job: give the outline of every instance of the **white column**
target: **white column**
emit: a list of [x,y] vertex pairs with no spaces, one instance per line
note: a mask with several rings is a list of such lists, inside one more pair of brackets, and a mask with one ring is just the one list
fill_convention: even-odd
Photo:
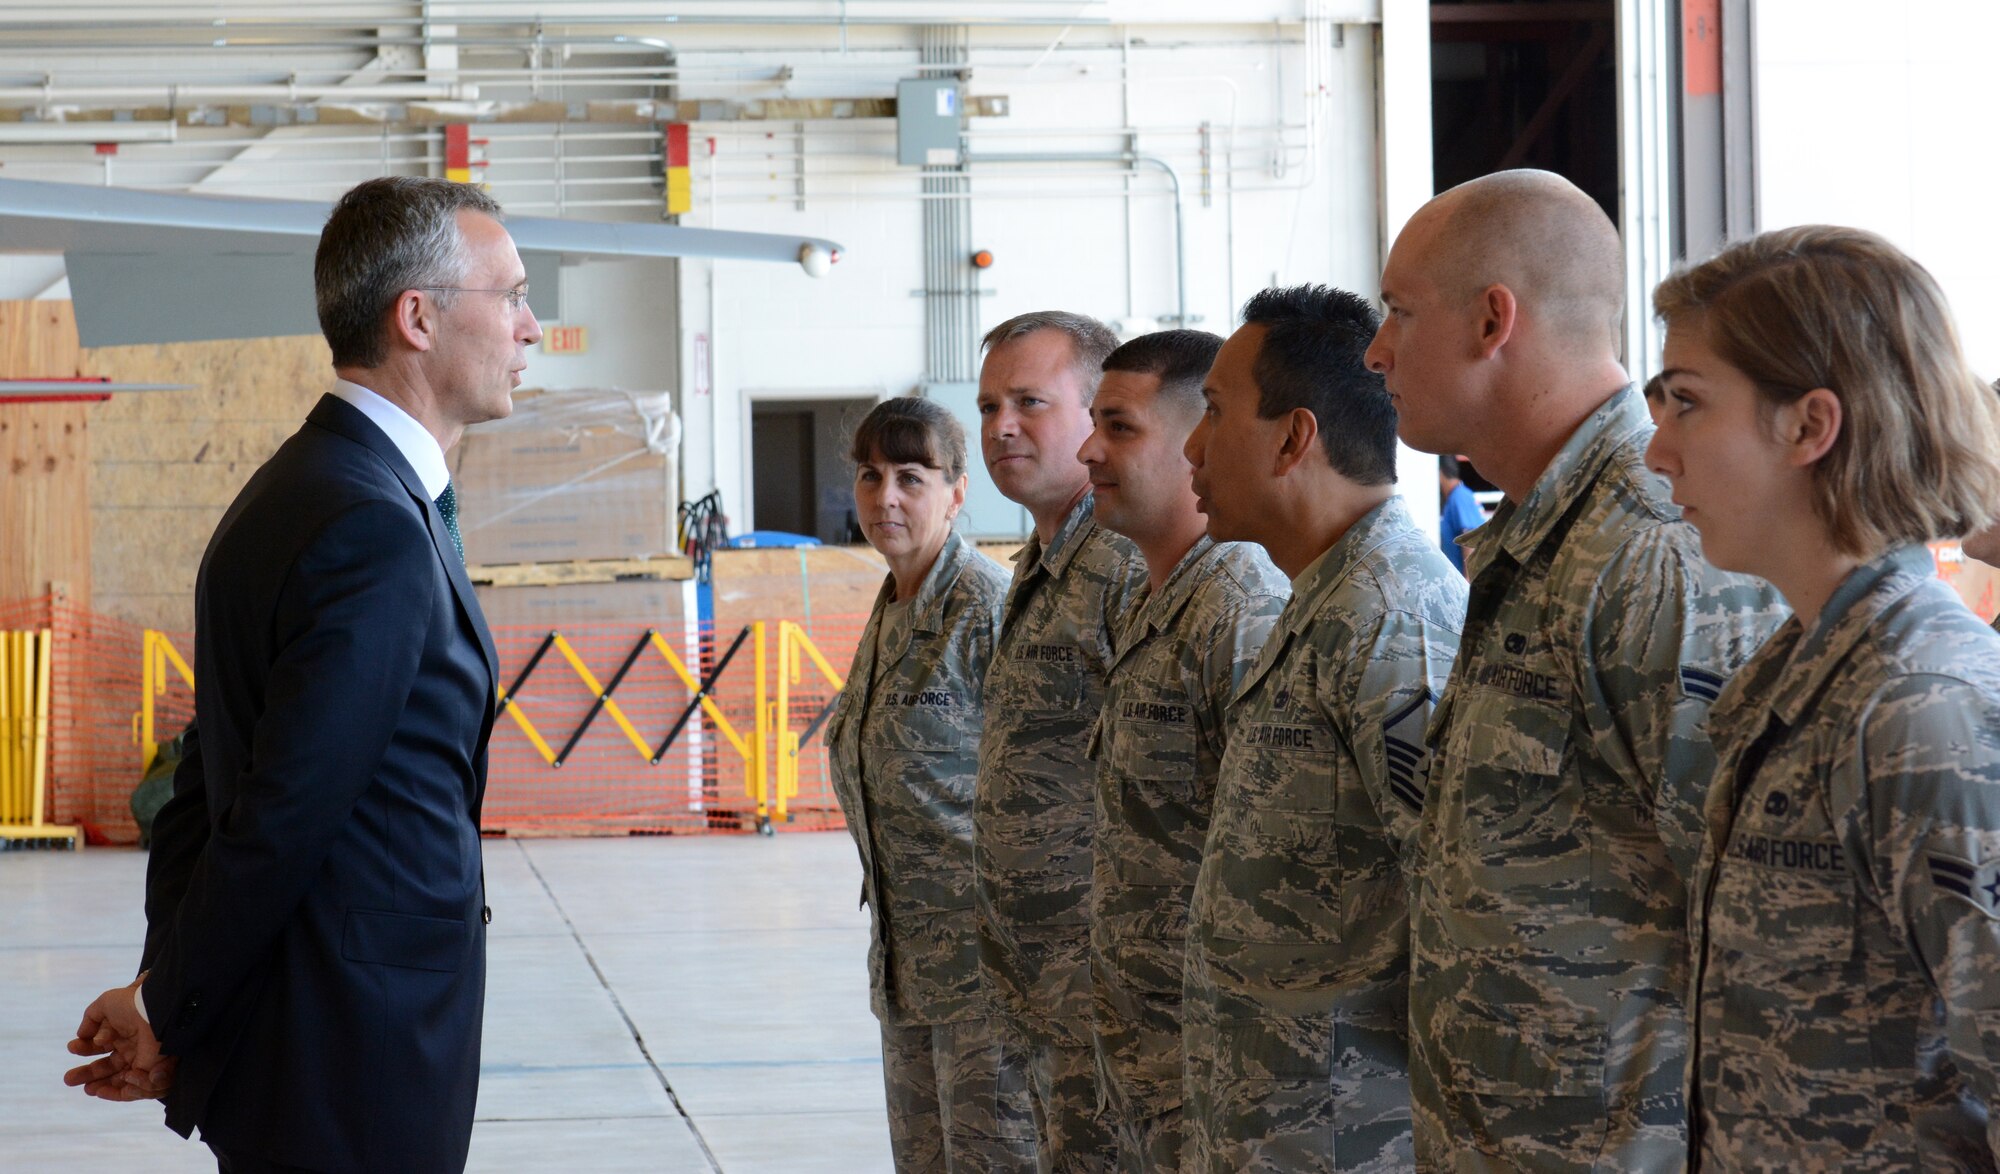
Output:
[[1671,22],[1679,21],[1678,6],[1665,0],[1618,0],[1617,13],[1621,181],[1619,226],[1626,253],[1625,367],[1635,381],[1642,382],[1657,370],[1663,338],[1651,308],[1651,292],[1672,268],[1672,180],[1670,167],[1672,88],[1679,82],[1672,72]]
[[[1428,0],[1383,0],[1378,74],[1380,107],[1382,256],[1386,260],[1388,249],[1407,220],[1434,195],[1430,47],[1430,16]],[[1436,456],[1398,445],[1399,488],[1418,527],[1436,532],[1440,515]]]

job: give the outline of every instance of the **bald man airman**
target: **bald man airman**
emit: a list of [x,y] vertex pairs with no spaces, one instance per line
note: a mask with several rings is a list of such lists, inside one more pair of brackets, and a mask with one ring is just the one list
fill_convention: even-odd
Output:
[[1433,758],[1412,901],[1411,1088],[1417,1162],[1421,1169],[1681,1170],[1686,1160],[1686,889],[1714,758],[1700,725],[1720,686],[1775,627],[1783,608],[1767,585],[1710,569],[1663,483],[1644,467],[1650,415],[1617,358],[1623,295],[1622,249],[1612,222],[1583,192],[1550,173],[1517,171],[1482,177],[1438,196],[1414,216],[1395,241],[1382,280],[1386,318],[1367,356],[1397,402],[1401,438],[1421,451],[1465,453],[1507,498],[1466,544],[1470,602],[1458,660],[1426,734]]

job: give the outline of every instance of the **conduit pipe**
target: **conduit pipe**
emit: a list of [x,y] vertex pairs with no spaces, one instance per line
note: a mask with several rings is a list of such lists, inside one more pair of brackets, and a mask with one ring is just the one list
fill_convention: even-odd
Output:
[[1171,164],[1155,156],[1130,151],[1120,152],[1078,153],[1039,152],[970,154],[965,157],[966,164],[1061,163],[1113,163],[1129,166],[1145,165],[1157,168],[1168,178],[1172,189],[1174,215],[1177,294],[1177,326],[1184,328],[1191,326],[1188,315],[1184,212],[1180,177]]
[[191,85],[166,83],[140,86],[0,86],[0,105],[49,105],[123,103],[175,106],[208,102],[255,103],[302,102],[326,100],[342,103],[361,101],[409,102],[478,100],[479,86],[462,83],[404,83],[380,85],[307,85],[287,83],[255,85]]
[[[259,18],[246,20],[193,17],[193,23],[215,29],[234,28],[245,32],[323,29],[350,31],[361,25],[373,27],[419,27],[430,24],[448,24],[460,27],[519,27],[540,24],[569,27],[722,26],[779,27],[907,27],[923,25],[930,18],[914,13],[901,15],[829,16],[753,14],[711,14],[621,15],[543,11],[474,16],[470,15],[430,18],[356,15],[346,19]],[[13,31],[55,33],[148,32],[183,32],[190,26],[188,21],[85,19],[64,21],[0,22],[0,36]],[[1047,28],[1060,24],[1087,27],[1109,27],[1113,22],[1107,17],[1063,15],[1013,17],[962,15],[954,11],[949,17],[955,25],[986,28]]]

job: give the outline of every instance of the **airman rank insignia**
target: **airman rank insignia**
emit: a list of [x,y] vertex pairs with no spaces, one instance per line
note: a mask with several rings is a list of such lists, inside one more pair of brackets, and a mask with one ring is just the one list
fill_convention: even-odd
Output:
[[1954,896],[1971,904],[1989,917],[2000,919],[2000,861],[1977,865],[1945,856],[1928,854],[1928,863],[1933,886],[1941,892]]
[[1382,723],[1389,786],[1396,798],[1412,811],[1419,812],[1423,810],[1428,769],[1424,725],[1429,713],[1429,705],[1437,700],[1436,695],[1427,690],[1387,716]]

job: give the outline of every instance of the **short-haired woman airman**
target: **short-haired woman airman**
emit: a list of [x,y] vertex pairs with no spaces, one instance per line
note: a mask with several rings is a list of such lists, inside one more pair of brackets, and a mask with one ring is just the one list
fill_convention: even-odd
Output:
[[1668,332],[1649,463],[1669,479],[1712,564],[1768,579],[1796,613],[1721,691],[1708,720],[1718,764],[1692,898],[1692,1150],[1700,1169],[1870,1170],[1994,1169],[2000,1144],[2000,822],[2000,640],[1939,580],[1924,544],[1989,526],[2000,503],[2000,402],[1966,366],[1947,304],[1931,275],[1889,243],[1861,230],[1810,225],[1761,234],[1667,280],[1654,295]]

